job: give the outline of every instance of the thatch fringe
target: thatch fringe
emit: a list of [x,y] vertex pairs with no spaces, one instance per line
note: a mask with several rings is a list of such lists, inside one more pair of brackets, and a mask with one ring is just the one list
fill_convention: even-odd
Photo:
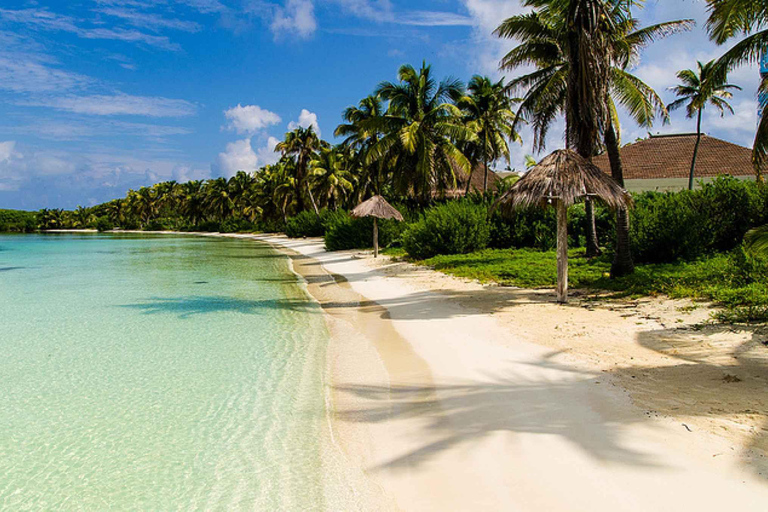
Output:
[[402,222],[404,219],[401,213],[387,202],[382,196],[376,195],[365,201],[357,206],[350,212],[353,217],[374,217],[382,219],[394,219]]
[[498,199],[497,204],[512,208],[516,208],[535,205],[545,205],[551,200],[562,200],[567,207],[588,196],[600,200],[613,209],[630,205],[632,197],[611,178],[596,166],[572,150],[556,150],[531,169],[502,196]]

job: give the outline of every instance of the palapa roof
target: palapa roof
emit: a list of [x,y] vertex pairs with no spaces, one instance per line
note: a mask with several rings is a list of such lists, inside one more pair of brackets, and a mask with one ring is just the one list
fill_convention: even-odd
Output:
[[[697,134],[652,135],[647,139],[623,146],[620,150],[624,179],[655,179],[688,178]],[[696,163],[695,176],[699,178],[722,175],[741,176],[755,176],[751,159],[752,151],[748,148],[713,137],[702,135]],[[606,153],[593,158],[593,163],[606,173],[611,174],[609,159]]]
[[353,217],[374,217],[382,219],[394,219],[402,222],[404,219],[401,213],[387,202],[382,196],[376,195],[358,205],[350,212]]
[[[466,191],[468,174],[461,169],[457,165],[453,165],[456,178],[456,187],[446,190],[441,196],[446,198],[453,199],[463,197]],[[484,164],[478,163],[474,168],[470,180],[470,192],[483,192],[484,170]],[[495,191],[498,184],[502,178],[494,171],[489,167],[487,186],[487,191]],[[432,196],[438,196],[436,190]]]
[[497,203],[507,205],[513,208],[524,206],[539,205],[551,199],[561,199],[569,206],[589,195],[601,200],[613,209],[632,203],[629,194],[616,183],[612,178],[601,171],[598,167],[571,150],[557,150],[543,159],[533,167],[500,198]]

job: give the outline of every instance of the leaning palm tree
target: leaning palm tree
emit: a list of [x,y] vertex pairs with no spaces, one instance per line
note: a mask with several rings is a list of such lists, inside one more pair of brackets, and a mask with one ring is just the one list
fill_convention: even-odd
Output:
[[554,202],[557,213],[557,300],[561,303],[567,302],[568,280],[568,259],[567,208],[575,202],[584,200],[588,197],[598,198],[614,209],[628,207],[631,201],[627,192],[597,167],[574,151],[568,150],[558,150],[543,159],[514,184],[509,191],[500,197],[497,203],[511,208],[528,207],[535,205],[544,206]]
[[488,174],[488,163],[503,157],[509,164],[510,156],[508,141],[521,141],[519,134],[514,130],[515,118],[512,108],[514,101],[505,92],[505,85],[503,79],[493,83],[489,77],[474,75],[467,86],[468,94],[455,98],[456,106],[463,111],[463,120],[476,135],[476,139],[467,143],[464,153],[469,159],[472,166],[467,179],[466,192],[470,191],[472,174],[477,164],[482,163],[484,172],[482,193],[487,192]]
[[[709,0],[710,14],[707,25],[711,38],[719,45],[735,37],[746,36],[717,60],[715,72],[724,81],[728,72],[745,63],[754,63],[763,57],[768,47],[768,3],[761,1],[739,0]],[[761,113],[753,145],[752,160],[758,179],[762,181],[762,172],[768,162],[768,102],[760,102]],[[768,95],[768,77],[763,77],[757,92],[762,96]]]
[[295,199],[297,203],[297,209],[301,212],[304,208],[303,194],[306,192],[316,213],[320,212],[319,211],[307,183],[307,176],[309,163],[315,152],[321,148],[324,144],[315,131],[312,126],[306,128],[300,127],[286,134],[285,140],[279,143],[275,147],[276,151],[280,151],[285,156],[290,156],[295,157],[296,166],[295,167]]
[[[521,40],[520,44],[507,53],[501,62],[502,69],[513,70],[526,65],[535,65],[535,70],[510,82],[508,86],[510,93],[525,93],[517,112],[517,120],[528,120],[533,129],[534,151],[543,151],[549,129],[558,117],[565,114],[570,66],[567,56],[569,31],[563,2],[553,0],[529,2],[537,8],[532,12],[508,18],[494,32],[500,37]],[[655,91],[641,80],[627,71],[636,62],[640,51],[655,40],[691,27],[693,20],[678,20],[639,28],[639,20],[633,18],[623,2],[609,2],[611,24],[603,27],[607,33],[611,65],[608,77],[607,115],[603,127],[603,141],[608,154],[613,178],[623,187],[623,171],[619,154],[617,103],[640,125],[650,127],[658,114],[665,122],[668,116],[664,103]],[[611,272],[615,277],[629,273],[634,269],[630,251],[628,217],[623,209],[617,212],[617,235],[616,252]],[[592,214],[588,219],[588,248],[591,255],[598,250]],[[589,212],[592,204],[586,200]]]
[[456,144],[476,139],[476,135],[460,121],[461,111],[448,100],[461,94],[462,86],[460,81],[449,79],[438,82],[432,77],[431,67],[423,63],[419,71],[409,65],[402,65],[398,72],[399,83],[384,82],[377,87],[376,94],[389,102],[386,115],[361,123],[361,128],[384,134],[380,140],[371,147],[366,158],[366,164],[384,160],[395,170],[392,183],[396,192],[402,195],[411,196],[424,203],[428,202],[434,193],[442,193],[456,184],[455,167],[468,174],[472,165]]
[[668,105],[668,110],[674,110],[685,105],[687,118],[697,118],[697,137],[692,158],[689,176],[688,189],[693,189],[696,162],[702,134],[701,130],[702,114],[708,103],[719,110],[721,117],[728,111],[733,114],[733,110],[727,100],[733,97],[729,89],[741,90],[739,86],[727,83],[727,77],[715,72],[715,60],[703,64],[697,61],[697,70],[686,69],[678,72],[677,77],[682,83],[670,89],[680,98]]
[[334,135],[338,137],[344,137],[342,145],[354,152],[350,163],[358,170],[355,196],[358,200],[371,194],[380,194],[386,178],[385,174],[386,168],[386,159],[379,159],[372,162],[367,161],[368,152],[380,140],[382,133],[376,130],[372,125],[381,125],[380,119],[385,115],[385,109],[380,97],[375,95],[370,95],[360,101],[358,105],[346,108],[342,116],[345,122],[336,128]]

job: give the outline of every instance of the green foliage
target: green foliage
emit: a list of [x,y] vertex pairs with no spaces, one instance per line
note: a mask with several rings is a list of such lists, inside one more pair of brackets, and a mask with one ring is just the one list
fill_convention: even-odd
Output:
[[700,190],[666,193],[646,192],[635,196],[635,205],[631,212],[631,232],[635,261],[653,263],[670,262],[680,259],[692,259],[719,251],[728,251],[739,245],[748,229],[768,221],[768,190],[758,184],[729,177],[721,177],[704,184]]
[[490,235],[490,225],[488,221],[488,211],[485,206],[466,201],[454,201],[428,209],[419,221],[409,226],[403,234],[403,246],[409,255],[416,258],[427,258],[440,254],[462,254],[482,249],[487,246]]
[[[638,265],[633,274],[617,279],[609,279],[610,256],[593,259],[584,258],[584,249],[569,250],[569,283],[574,288],[614,291],[617,296],[643,296],[664,294],[674,298],[690,298],[711,300],[725,309],[715,314],[715,320],[731,322],[768,321],[768,256],[749,254],[740,247],[729,253],[710,256],[691,261]],[[538,251],[531,249],[504,250],[487,249],[463,255],[441,255],[419,262],[451,275],[524,288],[554,287],[557,279],[555,251]]]
[[219,231],[225,233],[244,233],[257,231],[257,226],[253,223],[245,219],[235,218],[229,218],[220,223]]
[[[329,250],[343,250],[369,248],[373,246],[373,219],[369,217],[357,219],[352,217],[345,211],[330,212],[325,221],[325,247]],[[378,220],[379,234],[379,245],[384,248],[398,241],[403,228],[401,224],[393,220]]]
[[0,232],[31,232],[37,230],[37,217],[35,212],[31,212],[19,210],[12,210],[0,209]]
[[114,225],[110,219],[106,216],[102,216],[95,219],[94,226],[99,232],[110,231],[114,229]]
[[285,228],[285,232],[287,236],[292,238],[311,237],[317,237],[325,235],[325,229],[323,219],[323,215],[327,216],[327,211],[323,210],[320,216],[313,211],[305,211],[301,212],[295,216],[288,219]]

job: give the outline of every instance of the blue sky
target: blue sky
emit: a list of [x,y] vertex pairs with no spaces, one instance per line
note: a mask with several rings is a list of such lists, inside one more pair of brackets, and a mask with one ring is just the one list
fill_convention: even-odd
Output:
[[[225,0],[83,0],[47,2],[5,0],[0,8],[0,208],[76,207],[124,196],[128,189],[168,179],[185,180],[231,175],[238,169],[252,170],[277,159],[272,146],[292,126],[314,124],[329,141],[343,109],[369,94],[381,80],[394,80],[399,64],[429,62],[438,76],[452,76],[467,81],[475,72],[500,77],[496,63],[513,42],[496,40],[490,33],[503,18],[523,11],[517,0]],[[703,29],[707,4],[698,0],[649,0],[637,14],[645,24],[688,17],[699,22],[695,30],[660,41],[646,51],[633,70],[671,102],[675,71],[718,56],[724,49],[710,43]],[[704,114],[705,132],[749,147],[756,124],[757,69],[746,67],[733,72],[731,80],[745,89],[732,100],[736,115],[721,118],[712,111]],[[694,128],[682,111],[674,114],[670,125],[654,127],[653,132],[686,132]],[[521,168],[524,155],[530,152],[530,135],[523,129],[524,144],[513,146],[513,167]],[[625,120],[621,133],[625,142],[648,133]],[[561,148],[561,129],[552,130],[547,150]]]

